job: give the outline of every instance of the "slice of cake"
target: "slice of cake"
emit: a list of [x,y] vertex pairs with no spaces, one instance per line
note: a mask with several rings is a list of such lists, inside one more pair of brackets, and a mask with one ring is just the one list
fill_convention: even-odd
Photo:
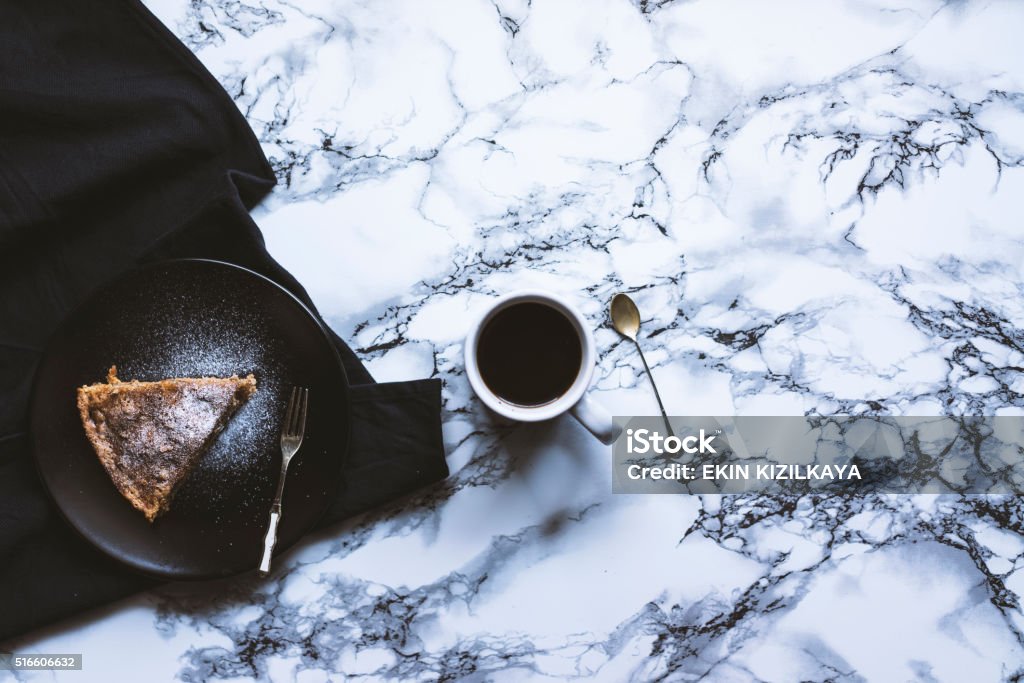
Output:
[[116,366],[111,366],[106,382],[80,387],[77,391],[77,403],[87,437],[119,492],[151,522],[168,510],[175,491],[187,477],[233,415],[257,390],[254,376],[222,378],[178,378],[152,382],[120,381],[116,375]]

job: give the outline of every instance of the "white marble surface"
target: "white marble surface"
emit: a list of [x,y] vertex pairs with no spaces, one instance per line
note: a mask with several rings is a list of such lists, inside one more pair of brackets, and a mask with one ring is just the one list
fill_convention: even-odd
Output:
[[569,419],[515,428],[484,415],[462,374],[460,339],[476,308],[498,293],[529,285],[572,295],[593,324],[602,357],[595,381],[600,399],[619,415],[656,412],[638,357],[607,326],[603,310],[614,291],[631,291],[644,312],[644,343],[670,412],[678,414],[788,414],[881,411],[898,414],[1017,414],[1024,405],[1024,222],[1024,4],[1017,2],[756,2],[572,0],[424,2],[154,0],[152,8],[222,81],[257,132],[281,184],[255,213],[273,254],[303,282],[328,320],[382,380],[441,376],[451,480],[413,502],[331,529],[289,556],[273,579],[164,589],[32,636],[26,650],[85,653],[86,672],[56,677],[72,681],[221,681],[459,680],[986,681],[1015,679],[1024,673],[1024,505],[1012,498],[612,496],[608,452]]

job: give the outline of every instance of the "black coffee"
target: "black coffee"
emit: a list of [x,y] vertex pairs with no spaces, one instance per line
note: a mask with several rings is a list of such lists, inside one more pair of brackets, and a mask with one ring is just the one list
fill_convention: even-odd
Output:
[[570,319],[553,307],[541,303],[527,302],[512,305],[500,310],[484,326],[477,341],[477,360],[480,373],[487,387],[495,394],[507,402],[523,406],[538,406],[552,402],[567,392],[579,374],[582,362],[582,345],[576,329]]

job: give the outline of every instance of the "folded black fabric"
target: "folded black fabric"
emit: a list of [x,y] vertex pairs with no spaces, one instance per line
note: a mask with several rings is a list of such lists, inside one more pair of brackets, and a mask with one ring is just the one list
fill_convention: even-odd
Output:
[[[145,261],[190,256],[227,260],[258,271],[292,291],[312,309],[312,302],[297,281],[272,259],[247,211],[273,187],[274,175],[251,131],[226,93],[194,57],[136,0],[84,3],[71,0],[0,3],[0,367],[0,640],[155,584],[107,558],[75,534],[60,517],[37,476],[30,452],[27,408],[33,373],[48,339],[73,306],[107,280]],[[377,385],[343,340],[334,337],[352,385],[353,432],[342,489],[321,524],[327,524],[366,510],[447,476],[440,426],[440,382],[435,379]]]

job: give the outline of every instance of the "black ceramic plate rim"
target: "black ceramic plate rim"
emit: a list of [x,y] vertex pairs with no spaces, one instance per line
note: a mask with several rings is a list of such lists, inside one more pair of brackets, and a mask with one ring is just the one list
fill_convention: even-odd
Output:
[[[342,380],[339,390],[342,394],[346,412],[345,420],[349,424],[338,465],[340,471],[347,458],[351,440],[351,402],[347,373],[338,351],[324,323],[303,301],[277,282],[251,269],[229,262],[205,258],[175,258],[155,261],[134,267],[102,283],[90,295],[74,306],[64,320],[52,334],[36,366],[30,398],[29,432],[32,456],[37,473],[50,499],[61,516],[81,539],[125,568],[147,577],[171,581],[201,581],[251,574],[255,567],[237,572],[221,573],[167,572],[138,566],[94,541],[64,509],[55,495],[40,462],[35,435],[39,385],[38,378],[41,368],[66,329],[75,323],[89,303],[97,296],[120,281],[147,271],[180,263],[196,263],[235,270],[269,284],[297,306],[316,326],[330,351]],[[274,551],[275,558],[287,551],[313,530],[327,510],[326,504],[320,514],[290,542],[278,543]],[[332,486],[328,500],[336,497],[343,477],[339,476]]]

